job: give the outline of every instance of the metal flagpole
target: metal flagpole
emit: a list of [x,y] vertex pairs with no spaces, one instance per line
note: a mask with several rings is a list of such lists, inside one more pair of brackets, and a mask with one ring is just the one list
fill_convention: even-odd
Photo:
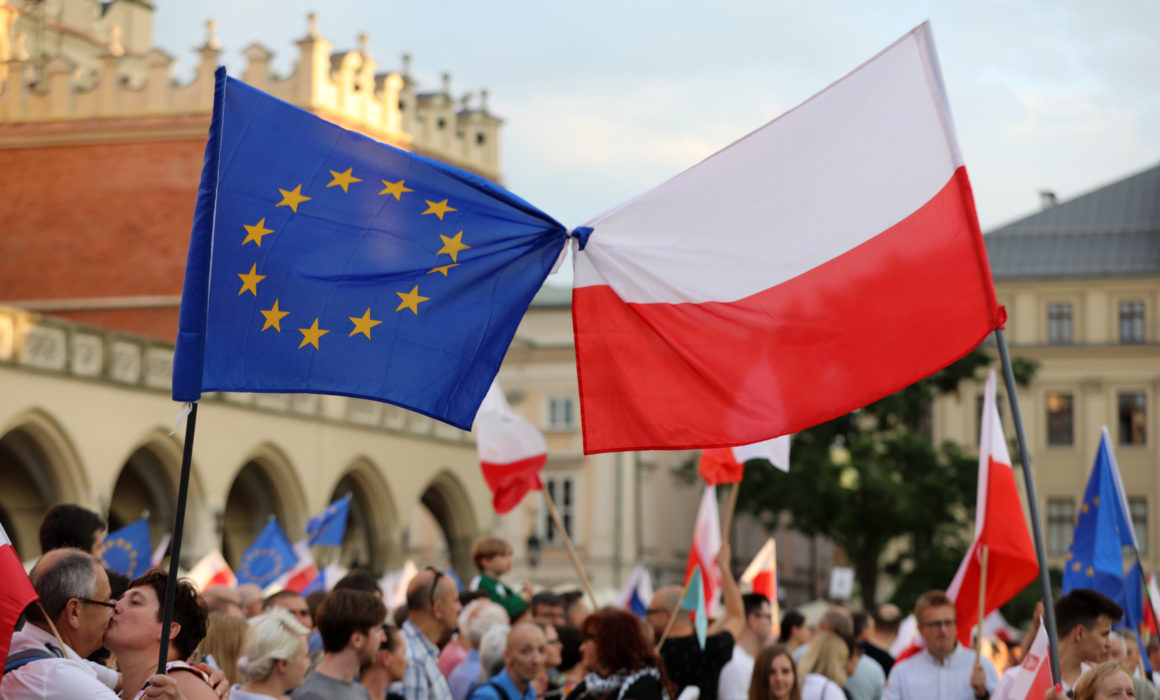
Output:
[[192,452],[199,402],[193,402],[188,418],[182,460],[171,549],[171,558],[163,607],[162,628],[157,674],[164,674],[166,670],[169,640],[169,632],[172,622],[182,540],[191,467]]
[[1050,661],[1053,684],[1060,684],[1060,672],[1056,622],[1043,535],[1029,457],[1017,397],[1015,380],[1003,329],[999,328],[995,331],[1003,372],[1004,380],[1012,413],[1026,490],[1035,546],[1039,569],[1039,576],[1044,605],[1044,619],[1050,651]]

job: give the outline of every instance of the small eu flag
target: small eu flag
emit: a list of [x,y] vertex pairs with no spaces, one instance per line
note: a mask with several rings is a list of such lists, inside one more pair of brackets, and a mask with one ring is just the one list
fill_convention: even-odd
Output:
[[275,519],[271,519],[251,546],[244,552],[236,576],[239,584],[252,583],[264,587],[292,568],[298,561],[297,554]]
[[352,496],[348,495],[330,504],[323,513],[313,517],[307,522],[306,531],[309,545],[341,546],[344,538],[350,506]]
[[105,539],[106,550],[102,556],[105,563],[109,568],[132,579],[148,571],[151,565],[152,550],[148,518],[144,517],[108,535]]
[[174,366],[173,398],[196,402],[204,391],[294,392],[339,394],[393,403],[468,430],[528,305],[562,251],[568,233],[560,223],[490,181],[435,160],[388,146],[335,125],[226,76],[218,68],[214,107],[188,256]]

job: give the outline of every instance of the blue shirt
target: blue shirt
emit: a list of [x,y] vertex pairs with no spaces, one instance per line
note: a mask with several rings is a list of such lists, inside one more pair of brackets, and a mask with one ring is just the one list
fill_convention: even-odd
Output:
[[475,688],[469,697],[469,700],[506,700],[494,687],[488,684],[493,683],[503,688],[507,695],[507,700],[535,700],[536,696],[535,690],[529,682],[525,692],[521,693],[515,685],[506,669]]
[[467,700],[470,690],[478,681],[481,666],[479,651],[472,648],[464,660],[452,670],[448,677],[448,682],[453,700]]
[[403,625],[402,632],[406,640],[406,653],[409,663],[404,673],[402,694],[406,700],[451,700],[450,689],[437,664],[439,649],[425,637],[412,621],[408,620]]

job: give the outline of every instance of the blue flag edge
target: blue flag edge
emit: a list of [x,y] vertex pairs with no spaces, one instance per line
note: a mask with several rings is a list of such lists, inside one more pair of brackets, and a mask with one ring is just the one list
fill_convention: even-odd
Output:
[[172,396],[175,401],[186,402],[198,401],[201,397],[206,336],[210,268],[217,201],[217,187],[219,176],[220,152],[227,76],[225,66],[219,66],[215,72],[214,105],[203,162],[203,166],[194,215],[179,313],[179,326],[173,365]]

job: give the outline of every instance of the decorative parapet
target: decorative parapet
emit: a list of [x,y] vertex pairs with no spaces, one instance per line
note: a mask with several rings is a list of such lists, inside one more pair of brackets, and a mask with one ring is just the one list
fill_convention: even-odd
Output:
[[[462,109],[456,109],[446,73],[442,92],[431,95],[414,95],[415,84],[409,77],[409,58],[404,57],[404,72],[377,73],[378,64],[369,52],[366,34],[360,36],[358,49],[332,54],[333,44],[318,34],[316,14],[309,14],[307,35],[296,42],[299,54],[292,73],[283,79],[271,70],[272,51],[256,43],[241,51],[248,63],[241,76],[246,83],[348,128],[399,147],[414,150],[474,171],[499,182],[500,176],[499,129],[503,122],[487,112],[485,91],[480,108],[469,108],[469,97],[461,98]],[[179,117],[209,117],[212,110],[214,73],[222,54],[214,20],[208,21],[206,42],[196,50],[200,58],[193,81],[183,85],[173,79],[176,59],[157,47],[144,55],[144,71],[139,71],[139,56],[130,70],[116,24],[108,30],[109,39],[98,55],[56,55],[39,71],[30,58],[22,32],[12,34],[14,22],[0,23],[4,35],[0,42],[0,130],[6,125],[38,125],[73,121]],[[0,0],[0,11],[7,9]]]
[[[0,368],[9,368],[99,383],[161,395],[168,395],[172,383],[173,345],[14,308],[0,306]],[[223,403],[251,410],[322,420],[453,443],[471,443],[473,435],[397,406],[346,397],[292,394],[207,393],[202,400]]]

